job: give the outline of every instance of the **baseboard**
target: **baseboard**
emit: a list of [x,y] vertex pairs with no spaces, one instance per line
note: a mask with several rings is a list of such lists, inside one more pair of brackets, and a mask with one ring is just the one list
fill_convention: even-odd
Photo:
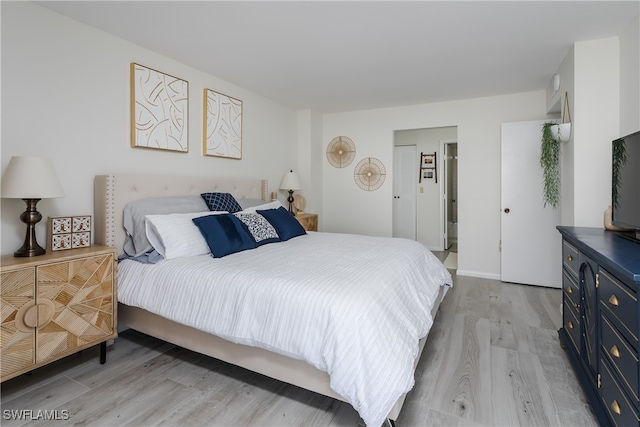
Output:
[[457,269],[456,274],[459,276],[466,276],[480,278],[497,280],[500,281],[501,279],[501,275],[492,273],[473,271]]

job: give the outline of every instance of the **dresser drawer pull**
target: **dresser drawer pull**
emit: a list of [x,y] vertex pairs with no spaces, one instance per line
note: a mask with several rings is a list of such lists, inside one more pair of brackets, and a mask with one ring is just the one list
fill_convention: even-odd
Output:
[[568,294],[572,294],[573,292],[573,291],[571,287],[569,287],[568,289],[567,287],[567,292]]
[[616,414],[621,415],[621,410],[620,406],[616,400],[614,400],[610,406],[611,408]]
[[573,259],[574,258],[570,255],[568,255],[566,259],[569,261],[572,261]]
[[618,358],[620,358],[620,353],[618,347],[615,345],[613,345],[610,350],[610,354],[615,357]]
[[574,327],[573,323],[571,321],[569,322],[568,322],[567,326],[569,329],[573,329]]
[[609,299],[609,303],[615,306],[618,306],[619,304],[619,302],[616,296],[615,295],[611,295],[611,297]]

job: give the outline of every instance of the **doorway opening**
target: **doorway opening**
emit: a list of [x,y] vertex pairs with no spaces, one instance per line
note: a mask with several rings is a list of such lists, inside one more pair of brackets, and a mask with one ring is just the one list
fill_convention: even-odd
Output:
[[443,211],[444,227],[443,234],[444,250],[457,253],[458,235],[457,231],[458,221],[457,195],[458,189],[457,141],[442,141],[443,163],[443,188],[444,196]]
[[[415,225],[415,232],[409,231],[410,236],[427,247],[443,261],[452,250],[457,253],[459,241],[458,236],[457,188],[458,184],[457,145],[457,126],[446,127],[396,130],[394,134],[393,207],[393,236],[402,237],[401,231],[410,229]],[[415,213],[415,219],[406,217],[408,212]],[[403,161],[410,157],[410,167]],[[449,150],[453,154],[445,155],[444,150]],[[444,164],[448,156],[448,165]],[[411,198],[411,204],[405,199]]]

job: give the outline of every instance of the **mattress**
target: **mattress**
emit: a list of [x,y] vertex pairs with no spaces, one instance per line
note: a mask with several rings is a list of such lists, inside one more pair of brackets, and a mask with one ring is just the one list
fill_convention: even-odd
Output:
[[433,322],[430,312],[442,287],[452,283],[449,273],[435,256],[421,244],[411,240],[357,235],[312,232],[285,242],[276,243],[218,258],[205,255],[161,261],[153,265],[124,260],[119,265],[118,300],[124,304],[144,309],[176,322],[205,331],[236,343],[258,347],[304,361],[329,374],[331,387],[357,410],[367,425],[380,426],[398,398],[413,387],[413,366],[418,350],[418,341],[427,334]]

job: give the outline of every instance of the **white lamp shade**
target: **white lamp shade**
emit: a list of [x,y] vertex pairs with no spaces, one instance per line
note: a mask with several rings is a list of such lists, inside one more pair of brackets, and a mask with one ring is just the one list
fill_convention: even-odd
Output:
[[301,186],[297,173],[291,171],[284,174],[280,186],[280,190],[300,190]]
[[15,156],[11,158],[2,178],[1,189],[1,198],[38,199],[60,197],[64,196],[63,191],[51,162],[48,158],[40,157],[29,157]]

